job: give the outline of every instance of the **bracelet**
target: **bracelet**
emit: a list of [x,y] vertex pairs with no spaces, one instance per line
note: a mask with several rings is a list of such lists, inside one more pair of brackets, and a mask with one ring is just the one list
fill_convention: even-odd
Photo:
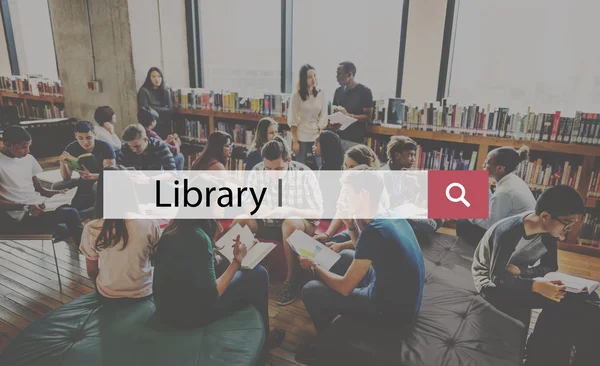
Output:
[[327,240],[330,240],[331,239],[331,235],[327,233],[324,233],[324,234],[327,238]]

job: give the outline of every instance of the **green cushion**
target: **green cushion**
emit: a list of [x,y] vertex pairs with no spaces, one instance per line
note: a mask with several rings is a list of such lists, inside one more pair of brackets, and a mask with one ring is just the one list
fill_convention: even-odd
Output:
[[140,365],[148,366],[159,365],[197,366],[202,365],[255,365],[259,363],[265,336],[265,329],[260,315],[254,307],[248,306],[227,317],[214,322],[205,327],[189,330],[168,329],[158,321],[153,300],[121,303],[117,305],[101,305],[94,294],[88,294],[62,306],[30,325],[14,339],[0,357],[0,365],[25,366],[59,365],[63,366]]

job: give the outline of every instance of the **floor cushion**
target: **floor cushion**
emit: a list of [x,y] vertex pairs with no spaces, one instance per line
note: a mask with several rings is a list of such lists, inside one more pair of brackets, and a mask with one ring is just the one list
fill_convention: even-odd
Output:
[[326,365],[335,362],[346,365],[385,365],[424,366],[428,365],[461,366],[502,366],[517,365],[524,334],[524,325],[494,308],[476,292],[471,273],[471,266],[474,248],[457,237],[436,233],[420,236],[419,241],[425,261],[426,275],[422,305],[415,325],[406,329],[383,329],[364,322],[342,316],[338,317],[322,336],[319,349],[321,364]]
[[128,301],[114,305],[101,305],[94,293],[76,299],[41,318],[22,331],[9,345],[0,357],[0,365],[23,366],[67,366],[136,365],[153,366],[174,365],[189,366],[212,365],[259,365],[265,335],[265,329],[259,313],[254,307],[248,306],[229,316],[204,327],[191,330],[174,330],[162,325],[156,316],[153,300]]

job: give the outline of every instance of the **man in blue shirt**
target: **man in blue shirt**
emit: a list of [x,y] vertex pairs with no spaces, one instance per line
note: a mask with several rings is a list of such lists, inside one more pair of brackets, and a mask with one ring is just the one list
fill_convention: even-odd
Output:
[[[340,260],[328,271],[310,258],[300,257],[300,263],[303,268],[312,270],[318,280],[311,281],[304,286],[302,298],[316,329],[320,334],[338,314],[371,320],[377,323],[398,326],[409,324],[414,321],[420,308],[423,291],[425,270],[422,254],[414,233],[407,221],[402,219],[385,219],[378,214],[380,198],[383,190],[383,182],[373,169],[362,165],[347,172],[342,179],[349,211],[346,217],[358,215],[375,219],[361,219],[358,226],[353,219],[343,218],[351,236],[358,237],[355,251],[349,250],[342,251]],[[314,358],[315,346],[305,346],[297,351],[297,359],[304,361]]]

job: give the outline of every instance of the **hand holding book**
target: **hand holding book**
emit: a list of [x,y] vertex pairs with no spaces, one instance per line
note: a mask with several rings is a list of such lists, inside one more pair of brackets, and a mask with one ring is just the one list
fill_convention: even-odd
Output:
[[248,249],[245,244],[240,241],[240,235],[238,234],[234,240],[233,249],[233,254],[234,260],[238,262],[240,266],[247,254]]

